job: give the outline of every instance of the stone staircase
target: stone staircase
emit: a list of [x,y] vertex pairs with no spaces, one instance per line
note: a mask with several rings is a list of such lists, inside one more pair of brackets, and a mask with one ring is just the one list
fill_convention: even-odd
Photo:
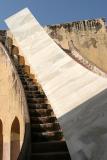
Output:
[[65,141],[63,135],[62,131],[56,118],[50,105],[49,103],[48,105],[48,101],[46,96],[40,87],[39,87],[37,82],[34,82],[34,81],[26,71],[25,73],[25,67],[26,66],[17,64],[16,67],[18,73],[23,85],[27,101],[29,109],[29,112],[31,124],[31,160],[71,160]]

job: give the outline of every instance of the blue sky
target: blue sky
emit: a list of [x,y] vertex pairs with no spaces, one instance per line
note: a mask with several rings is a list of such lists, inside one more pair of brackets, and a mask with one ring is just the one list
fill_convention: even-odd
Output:
[[26,7],[28,7],[32,12],[37,19],[41,25],[52,24],[54,24],[66,22],[77,21],[83,19],[98,18],[103,17],[107,18],[107,0],[0,0],[0,29],[5,29],[6,27],[5,22],[4,24],[4,19],[12,15],[22,9]]

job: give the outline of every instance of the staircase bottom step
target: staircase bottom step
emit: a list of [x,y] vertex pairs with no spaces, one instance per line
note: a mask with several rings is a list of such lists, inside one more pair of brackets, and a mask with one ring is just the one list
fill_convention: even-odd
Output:
[[32,154],[31,159],[32,160],[37,160],[35,159],[40,160],[71,160],[70,156],[68,152],[50,152],[48,153],[40,153]]
[[32,143],[32,152],[35,153],[40,153],[43,152],[41,153],[50,152],[54,152],[52,151],[57,152],[68,152],[67,146],[65,141],[49,141],[51,142],[46,142]]

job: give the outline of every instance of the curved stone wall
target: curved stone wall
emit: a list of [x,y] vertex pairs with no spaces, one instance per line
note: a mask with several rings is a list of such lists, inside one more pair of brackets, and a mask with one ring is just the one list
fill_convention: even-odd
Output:
[[54,39],[57,44],[61,46],[64,50],[68,52],[71,57],[72,57],[72,54],[70,54],[69,42],[72,41],[75,47],[76,47],[80,54],[82,56],[87,60],[95,65],[102,70],[107,73],[107,65],[106,61],[107,57],[106,51],[107,53],[107,31],[104,17],[99,19],[86,20],[82,21],[74,22],[62,24],[59,24],[45,27],[45,29],[52,39]]
[[[23,89],[21,82],[15,68],[13,63],[7,51],[4,46],[0,42],[0,118],[2,122],[3,128],[3,160],[15,160],[17,159],[23,143],[25,131],[25,126],[28,122],[29,124],[29,117],[27,109],[27,105]],[[14,127],[12,132],[12,125],[16,117],[19,122],[19,128],[20,128],[18,132],[15,131],[15,129]],[[17,154],[14,153],[12,154],[13,151],[13,150],[11,147],[11,142],[14,149],[15,145],[16,146],[15,151]],[[15,143],[16,141],[19,145],[19,148]],[[12,155],[15,156],[12,159]]]

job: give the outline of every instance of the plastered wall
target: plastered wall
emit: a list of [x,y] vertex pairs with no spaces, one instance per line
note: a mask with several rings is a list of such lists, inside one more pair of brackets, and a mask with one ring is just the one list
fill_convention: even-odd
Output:
[[[0,42],[0,121],[1,119],[3,130],[2,128],[3,140],[3,160],[8,160],[12,159],[11,154],[12,154],[11,145],[11,141],[18,140],[20,144],[20,149],[18,152],[20,152],[23,143],[25,131],[25,124],[28,123],[29,123],[29,116],[27,110],[27,106],[25,97],[24,93],[23,88],[19,79],[18,75],[10,58],[7,51],[4,46]],[[19,129],[20,127],[19,135],[19,139],[16,138],[18,137],[17,133],[12,133],[12,125],[16,117],[19,122]],[[17,153],[17,149],[17,147],[16,150],[17,155],[20,153]],[[15,160],[14,158],[13,160]],[[13,129],[14,131],[14,128]]]
[[[81,55],[86,59],[91,62],[98,67],[107,73],[107,61],[106,63],[107,55],[107,30],[106,23],[104,18],[100,18],[102,19],[96,19],[79,21],[75,22],[67,23],[63,24],[59,24],[45,27],[45,29],[52,39],[54,39],[57,44],[64,49],[65,49],[66,52],[73,57],[72,53],[69,53],[71,47],[75,47],[78,51],[80,55]],[[72,41],[72,43],[68,43],[71,41]]]

